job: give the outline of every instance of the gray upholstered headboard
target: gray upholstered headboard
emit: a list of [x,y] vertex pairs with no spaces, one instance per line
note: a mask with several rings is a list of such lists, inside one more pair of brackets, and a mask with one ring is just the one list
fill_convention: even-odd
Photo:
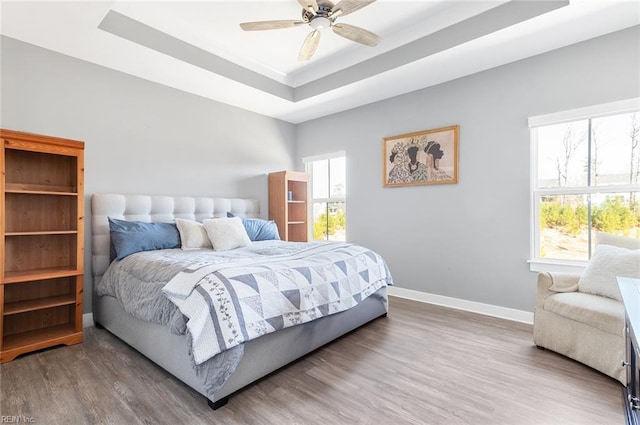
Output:
[[94,285],[98,283],[110,263],[110,237],[108,217],[122,220],[152,222],[171,222],[176,218],[182,218],[200,221],[214,217],[225,217],[228,211],[243,217],[254,218],[259,217],[259,201],[254,199],[192,197],[157,196],[137,195],[111,194],[96,193],[91,196],[92,258],[92,273],[94,281]]

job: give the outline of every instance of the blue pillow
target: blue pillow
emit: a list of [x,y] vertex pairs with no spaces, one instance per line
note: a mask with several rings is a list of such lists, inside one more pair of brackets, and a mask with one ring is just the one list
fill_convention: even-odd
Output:
[[[280,240],[278,229],[276,223],[272,220],[252,219],[242,218],[243,224],[251,241]],[[231,218],[237,216],[231,212],[227,212],[227,217]]]
[[111,262],[115,259],[121,260],[127,256],[137,252],[161,249],[180,248],[181,244],[179,233],[175,223],[153,223],[134,221],[128,221],[108,218],[110,231],[111,245]]

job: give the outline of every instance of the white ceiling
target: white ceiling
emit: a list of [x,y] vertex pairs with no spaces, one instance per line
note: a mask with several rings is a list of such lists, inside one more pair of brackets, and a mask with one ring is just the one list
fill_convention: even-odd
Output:
[[336,21],[366,28],[382,37],[382,42],[374,48],[357,44],[324,29],[317,52],[309,62],[297,62],[297,56],[302,42],[311,29],[305,25],[287,29],[245,32],[238,27],[240,22],[268,20],[300,20],[301,8],[296,0],[264,1],[94,1],[2,1],[0,34],[188,92],[294,123],[302,122],[443,82],[632,26],[640,24],[640,0],[567,0],[563,1],[447,0],[417,1],[381,0]]

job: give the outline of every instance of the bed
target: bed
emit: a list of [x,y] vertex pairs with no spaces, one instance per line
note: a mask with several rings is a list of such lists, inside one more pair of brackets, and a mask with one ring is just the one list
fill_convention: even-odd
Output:
[[[214,312],[207,316],[206,323],[190,312],[185,315],[182,309],[204,304],[211,300],[195,293],[207,294],[205,281],[213,285],[208,291],[214,293],[217,277],[232,270],[239,276],[234,257],[242,256],[239,262],[260,272],[269,269],[260,276],[291,275],[283,270],[284,256],[295,255],[295,261],[316,261],[316,250],[320,256],[348,255],[346,246],[336,253],[328,251],[331,244],[298,244],[271,240],[254,242],[249,246],[224,252],[223,260],[207,260],[213,249],[186,250],[178,248],[139,252],[115,261],[109,222],[153,223],[200,222],[213,218],[234,216],[249,220],[259,218],[259,201],[250,199],[156,196],[97,193],[91,197],[92,231],[93,315],[96,326],[106,329],[206,398],[210,407],[216,409],[225,405],[232,394],[261,378],[347,333],[377,318],[386,316],[388,309],[386,286],[393,282],[384,262],[377,254],[356,245],[359,260],[348,260],[362,268],[359,275],[376,282],[366,286],[367,290],[353,296],[353,305],[345,307],[344,300],[331,302],[330,306],[341,304],[341,309],[313,308],[304,311],[323,311],[326,315],[298,315],[283,325],[281,320],[267,330],[252,323],[267,323],[260,318],[242,319],[242,332],[234,332],[234,337],[213,344],[203,331],[218,323]],[[139,303],[154,297],[153,305],[163,304],[167,312],[147,312],[130,302],[131,297]],[[171,270],[162,269],[163,279],[159,277],[156,264],[146,276],[144,261],[171,261]],[[323,291],[326,266],[313,276],[315,287]],[[191,279],[194,286],[183,294],[179,291],[186,279]],[[122,292],[129,287],[139,292],[123,297]],[[244,340],[241,336],[232,341],[238,334],[247,334],[247,328],[252,335]],[[370,271],[364,262],[377,262]],[[227,316],[219,322],[231,327]],[[185,269],[175,273],[185,263],[190,264]],[[257,285],[252,277],[248,286]],[[311,280],[309,272],[300,274]],[[301,303],[299,294],[293,303]],[[193,278],[189,275],[199,273],[199,278]],[[166,304],[170,303],[174,310],[170,311]],[[137,280],[145,281],[138,287]],[[307,269],[297,266],[296,271]]]

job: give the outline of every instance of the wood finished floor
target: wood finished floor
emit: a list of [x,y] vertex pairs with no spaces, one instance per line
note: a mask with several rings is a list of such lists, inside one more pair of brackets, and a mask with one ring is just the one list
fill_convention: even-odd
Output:
[[13,416],[30,419],[36,424],[315,424],[423,424],[525,425],[529,424],[596,425],[623,424],[621,385],[612,379],[576,362],[551,352],[535,348],[532,342],[532,326],[392,297],[389,316],[375,321],[234,395],[226,406],[216,411],[211,410],[203,397],[175,379],[106,331],[93,328],[85,328],[85,342],[81,345],[55,348],[27,355],[0,366],[0,417]]

